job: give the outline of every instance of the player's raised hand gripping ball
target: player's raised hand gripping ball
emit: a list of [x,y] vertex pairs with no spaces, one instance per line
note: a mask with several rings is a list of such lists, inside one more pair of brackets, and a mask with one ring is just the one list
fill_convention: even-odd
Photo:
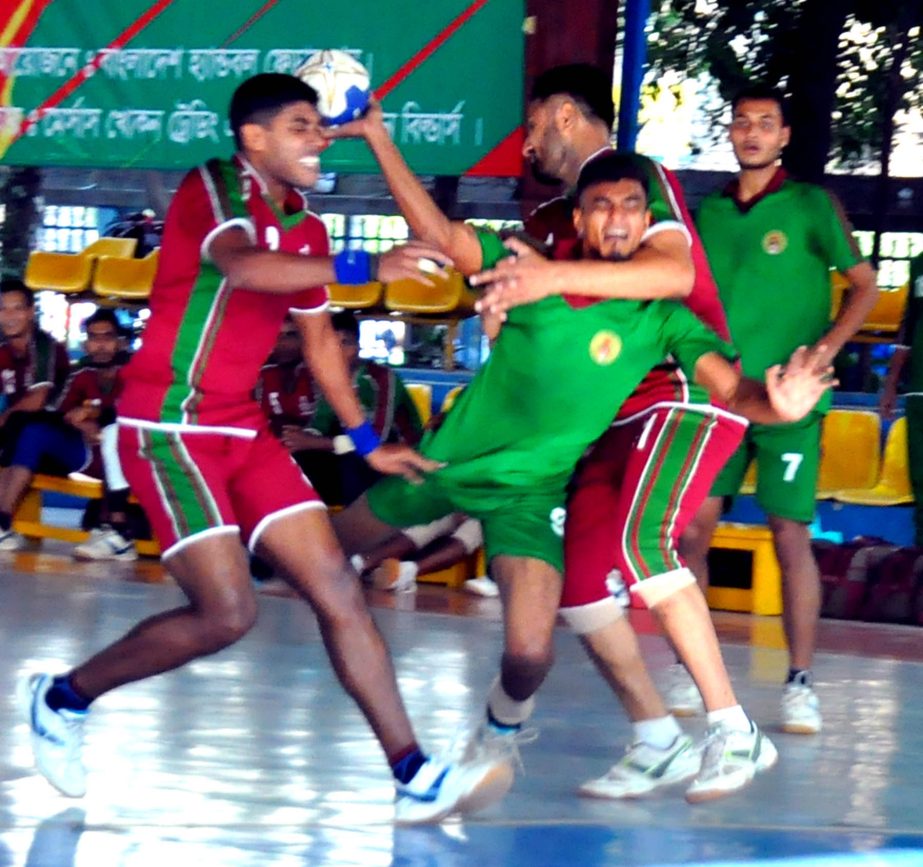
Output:
[[295,75],[315,90],[318,95],[318,112],[332,125],[342,124],[359,117],[367,108],[370,96],[370,82],[368,72],[361,63],[345,51],[334,49],[329,49],[314,53],[295,71]]

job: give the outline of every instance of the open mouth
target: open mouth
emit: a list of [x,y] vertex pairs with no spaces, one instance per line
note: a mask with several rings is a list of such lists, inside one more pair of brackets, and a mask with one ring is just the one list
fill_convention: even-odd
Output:
[[314,170],[318,170],[320,166],[320,160],[319,156],[315,154],[311,154],[304,157],[299,160],[299,164],[308,169]]

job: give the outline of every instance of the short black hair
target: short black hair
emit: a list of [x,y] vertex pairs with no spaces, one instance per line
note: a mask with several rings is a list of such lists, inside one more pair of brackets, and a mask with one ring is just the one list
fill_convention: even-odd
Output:
[[34,307],[35,301],[35,297],[33,292],[21,279],[13,277],[4,277],[0,282],[0,295],[4,295],[8,293],[18,292],[23,295],[25,302],[28,307]]
[[351,334],[358,340],[360,331],[359,322],[355,314],[350,310],[342,310],[332,315],[331,319],[334,330],[338,332],[346,332]]
[[281,73],[261,73],[242,82],[235,90],[231,98],[228,111],[228,119],[238,149],[242,147],[240,129],[246,123],[266,124],[281,110],[292,103],[304,101],[316,106],[318,101],[317,92],[310,86],[295,76]]
[[106,323],[111,324],[118,336],[122,336],[123,330],[116,313],[113,309],[107,308],[98,308],[82,322],[82,327],[83,331],[88,334],[90,326],[101,323]]
[[649,175],[643,163],[633,155],[612,150],[594,157],[585,164],[580,173],[576,186],[575,195],[578,202],[584,191],[591,185],[602,182],[613,182],[625,179],[637,181],[641,186],[645,194],[645,198],[649,198]]
[[612,128],[615,116],[612,94],[613,90],[612,77],[599,68],[585,63],[574,63],[552,67],[540,74],[535,80],[531,90],[530,101],[544,101],[555,95],[565,95],[571,98],[587,116],[602,121],[608,128]]
[[736,92],[731,102],[732,116],[742,101],[755,100],[767,100],[776,102],[779,107],[784,127],[790,125],[790,113],[788,101],[782,90],[763,82],[749,84]]

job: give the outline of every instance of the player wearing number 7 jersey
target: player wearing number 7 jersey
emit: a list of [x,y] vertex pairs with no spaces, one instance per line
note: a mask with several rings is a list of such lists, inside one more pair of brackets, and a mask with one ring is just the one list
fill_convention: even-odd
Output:
[[[790,134],[782,95],[759,85],[743,92],[733,101],[730,138],[741,169],[739,177],[723,190],[704,199],[696,221],[727,316],[733,341],[739,350],[744,374],[759,378],[770,365],[783,361],[796,346],[825,344],[828,362],[861,325],[877,296],[874,271],[857,250],[850,226],[835,198],[820,186],[792,181],[778,163]],[[725,496],[736,495],[751,458],[757,461],[757,500],[767,514],[782,572],[783,620],[790,651],[790,668],[782,703],[782,727],[786,732],[815,733],[821,729],[821,717],[810,670],[815,643],[820,597],[819,575],[811,552],[808,528],[814,513],[823,414],[830,402],[828,395],[810,415],[795,424],[779,426],[751,425],[740,448],[728,462],[687,533],[689,561],[701,580],[706,576],[706,554]],[[853,286],[832,327],[829,322],[832,267],[843,273]]]

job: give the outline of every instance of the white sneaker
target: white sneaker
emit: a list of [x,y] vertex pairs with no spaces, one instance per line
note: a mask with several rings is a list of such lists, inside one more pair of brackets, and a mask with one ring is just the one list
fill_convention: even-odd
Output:
[[772,767],[778,759],[778,753],[771,741],[759,729],[751,719],[749,732],[745,732],[729,729],[720,723],[708,729],[704,746],[701,769],[684,796],[688,803],[697,803],[723,797],[738,791],[750,783],[756,774]]
[[11,529],[4,531],[0,531],[0,552],[4,551],[9,552],[17,551],[23,548],[26,544],[25,538],[20,534]]
[[511,787],[514,777],[513,769],[509,763],[497,760],[455,764],[429,758],[408,784],[397,784],[395,803],[395,822],[402,825],[436,823],[454,813],[471,813],[486,807],[503,797]]
[[105,526],[90,531],[90,536],[88,540],[74,548],[73,555],[76,560],[95,561],[101,560],[136,561],[138,557],[134,542],[123,537],[118,531],[111,527]]
[[486,720],[474,729],[474,733],[468,739],[463,752],[463,760],[467,762],[498,761],[508,763],[512,768],[522,770],[523,765],[519,751],[520,746],[534,742],[538,737],[538,730],[532,727],[520,728],[499,728]]
[[808,685],[788,682],[785,686],[781,702],[781,730],[787,733],[804,734],[818,734],[822,728],[822,718],[819,708],[819,700],[813,688]]
[[689,735],[678,735],[670,747],[661,750],[644,743],[637,743],[627,748],[624,757],[602,777],[588,781],[578,788],[579,794],[590,797],[610,799],[624,799],[640,797],[659,789],[683,782],[694,777],[700,768],[701,755]]
[[680,663],[675,663],[669,667],[667,674],[667,681],[664,690],[664,697],[668,711],[676,716],[683,717],[695,716],[704,712],[704,703],[698,688],[685,667]]
[[482,576],[475,578],[466,580],[463,584],[463,589],[472,594],[487,597],[495,597],[499,596],[499,587],[493,580],[486,576]]
[[88,712],[63,709],[55,711],[48,707],[45,697],[53,682],[52,676],[48,674],[34,674],[24,681],[21,691],[21,700],[29,720],[33,753],[38,770],[55,788],[68,797],[81,798],[86,792],[86,773],[81,760],[83,726]]
[[394,558],[389,558],[382,561],[371,573],[371,581],[373,586],[378,589],[391,591],[397,593],[411,593],[416,591],[416,583],[417,567],[416,563],[408,561],[400,561]]

